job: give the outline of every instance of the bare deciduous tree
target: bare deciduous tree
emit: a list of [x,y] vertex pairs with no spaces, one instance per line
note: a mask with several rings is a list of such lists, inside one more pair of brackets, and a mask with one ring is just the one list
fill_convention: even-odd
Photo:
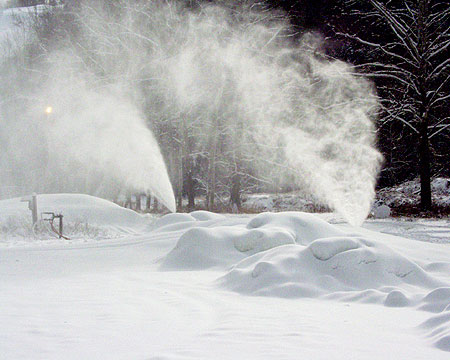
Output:
[[335,28],[338,34],[357,43],[365,49],[364,60],[358,59],[362,63],[359,67],[369,76],[376,78],[378,88],[383,104],[383,111],[381,119],[381,126],[390,126],[392,122],[401,124],[416,140],[415,150],[419,164],[418,168],[421,182],[421,207],[425,210],[430,210],[432,205],[430,184],[432,159],[431,151],[439,152],[439,148],[433,148],[433,142],[450,130],[450,118],[445,110],[450,105],[450,59],[449,55],[450,45],[450,8],[446,1],[423,0],[392,2],[383,2],[375,0],[353,1],[342,1],[348,8],[347,16],[355,21],[349,27],[350,21],[346,21],[346,25],[341,24]]

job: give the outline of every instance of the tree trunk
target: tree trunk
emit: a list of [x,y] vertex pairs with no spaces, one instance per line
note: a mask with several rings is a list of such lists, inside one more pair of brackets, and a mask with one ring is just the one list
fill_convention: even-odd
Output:
[[186,193],[188,198],[188,203],[187,207],[189,212],[195,210],[195,185],[193,177],[193,173],[194,173],[192,156],[193,142],[194,141],[185,122],[184,125],[183,150],[183,183],[184,193]]
[[157,213],[159,210],[159,205],[158,200],[155,196],[154,198],[153,207],[153,212]]
[[216,151],[215,146],[212,151],[212,154],[210,159],[209,170],[208,183],[209,183],[207,195],[207,207],[209,211],[214,211],[215,190],[216,184]]
[[422,210],[431,210],[432,205],[431,192],[431,182],[430,159],[430,154],[428,134],[428,123],[425,118],[420,130],[419,161],[420,185],[421,183],[420,196],[420,205]]
[[182,212],[182,205],[183,185],[183,152],[181,148],[180,149],[178,162],[179,160],[178,169],[177,190],[176,194],[177,202],[177,212]]
[[241,196],[240,198],[241,186],[240,175],[241,174],[237,173],[233,175],[232,179],[232,183],[230,195],[230,201],[232,208],[233,209],[235,206],[240,213],[241,207]]
[[188,211],[190,212],[194,210],[195,210],[195,189],[193,176],[190,162],[189,160],[189,165],[188,163],[189,169],[187,170],[186,177],[186,191],[188,198]]
[[132,209],[132,207],[131,194],[127,194],[125,203],[124,207],[127,208]]
[[146,196],[146,212],[150,212],[151,208],[151,203],[152,195],[148,194]]
[[212,138],[210,142],[210,152],[209,161],[208,178],[207,201],[207,209],[210,211],[214,211],[214,205],[216,186],[216,162],[218,142],[218,133],[217,135],[218,129],[217,119],[216,117],[214,124],[212,135]]
[[136,209],[134,209],[138,212],[142,211],[141,210],[141,194],[137,194],[135,195],[136,197]]
[[428,63],[425,59],[425,55],[427,51],[428,35],[426,28],[425,21],[429,15],[429,0],[421,0],[419,4],[417,21],[418,31],[418,46],[420,57],[418,84],[418,88],[420,92],[420,100],[419,113],[421,117],[421,122],[419,130],[420,134],[419,147],[419,169],[421,186],[420,195],[421,201],[420,205],[422,210],[431,210],[432,205],[431,190],[430,152],[428,131],[429,121],[428,112],[429,114],[429,104],[427,95],[429,91],[427,78],[428,80],[429,68]]

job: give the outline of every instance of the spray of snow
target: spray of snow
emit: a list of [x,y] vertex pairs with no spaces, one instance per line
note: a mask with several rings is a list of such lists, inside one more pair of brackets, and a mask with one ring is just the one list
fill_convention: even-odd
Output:
[[[58,65],[56,69],[57,73],[49,78],[47,99],[53,99],[52,113],[45,116],[43,129],[49,156],[46,169],[50,174],[61,173],[65,175],[63,188],[69,184],[73,189],[82,184],[80,191],[86,189],[97,194],[108,195],[120,192],[120,187],[135,191],[145,191],[158,197],[171,211],[175,211],[175,202],[171,185],[159,147],[152,133],[146,125],[141,113],[122,89],[116,85],[94,89],[88,87],[88,81],[83,79],[79,72],[73,73],[73,65],[66,68],[62,64],[70,63],[70,59],[64,57],[55,59]],[[61,183],[57,181],[51,187],[58,191],[63,191]],[[44,102],[39,107],[44,108]]]
[[[378,103],[372,84],[357,75],[349,64],[327,58],[322,50],[323,40],[316,34],[306,34],[296,41],[289,40],[292,30],[283,17],[243,8],[238,10],[239,15],[217,7],[205,7],[200,14],[188,14],[188,21],[179,21],[186,29],[182,32],[185,37],[171,54],[170,59],[163,68],[167,82],[164,87],[174,95],[174,105],[186,114],[195,109],[208,116],[202,126],[213,131],[228,129],[238,135],[231,139],[232,146],[240,152],[264,159],[255,161],[255,170],[261,173],[272,171],[287,173],[303,189],[311,194],[320,202],[339,212],[351,224],[359,226],[368,215],[374,196],[374,188],[382,157],[375,147],[375,133],[374,124]],[[195,116],[193,127],[198,126],[199,116]]]
[[[0,144],[3,151],[0,157],[0,177],[2,185],[0,195],[8,197],[30,193],[80,192],[113,199],[125,192],[145,192],[156,196],[170,211],[175,211],[175,199],[164,161],[157,142],[147,125],[141,110],[122,81],[111,81],[101,85],[100,80],[86,70],[80,63],[80,59],[72,47],[53,51],[47,55],[46,62],[50,65],[44,77],[37,76],[32,81],[41,83],[31,89],[20,89],[23,93],[18,96],[26,99],[25,103],[5,97],[3,103],[5,111],[2,117],[2,131],[7,136],[0,138]],[[16,107],[12,115],[7,104],[15,102]],[[22,10],[20,15],[25,16],[26,12]],[[30,16],[34,16],[30,9]]]
[[[377,100],[370,83],[355,75],[350,65],[327,58],[322,50],[323,41],[316,34],[306,34],[299,40],[283,14],[266,11],[262,5],[244,1],[225,6],[203,5],[193,10],[178,2],[118,3],[114,15],[108,14],[94,2],[88,2],[79,12],[82,28],[81,47],[64,49],[71,57],[52,54],[52,68],[56,69],[45,87],[39,89],[40,106],[52,105],[56,110],[47,121],[51,125],[38,124],[49,135],[48,143],[51,178],[44,177],[46,183],[54,179],[55,168],[66,177],[78,167],[81,181],[73,181],[82,190],[94,183],[97,190],[99,181],[106,188],[125,186],[135,189],[149,189],[160,197],[170,209],[174,208],[173,196],[166,170],[155,141],[143,122],[139,112],[145,109],[149,121],[173,121],[190,128],[198,143],[211,144],[220,137],[219,132],[228,134],[228,145],[235,151],[259,159],[254,162],[255,172],[266,173],[269,169],[293,178],[297,185],[340,213],[352,224],[360,224],[369,213],[381,157],[374,145],[375,139],[373,123],[377,108]],[[96,58],[91,60],[96,73],[106,74],[103,79],[93,78],[92,72],[80,70],[80,50],[94,49]],[[35,149],[16,139],[24,150],[36,154]],[[17,146],[8,156],[17,159]],[[26,155],[20,169],[31,162]],[[100,87],[98,82],[106,80],[110,85]]]

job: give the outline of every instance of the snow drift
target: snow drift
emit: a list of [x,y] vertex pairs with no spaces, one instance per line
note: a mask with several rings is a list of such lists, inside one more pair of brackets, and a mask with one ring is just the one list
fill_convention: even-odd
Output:
[[314,215],[299,212],[263,213],[238,223],[224,224],[224,217],[215,218],[204,211],[201,222],[192,214],[181,214],[167,215],[156,222],[161,226],[156,231],[177,231],[181,234],[175,246],[162,260],[161,270],[203,270],[211,268],[227,272],[216,280],[215,285],[244,295],[290,298],[320,298],[337,301],[379,304],[390,308],[409,307],[441,315],[433,316],[420,327],[439,349],[450,352],[450,322],[447,315],[450,308],[450,281],[442,279],[450,264],[445,262],[420,263],[392,248],[376,238],[364,236],[357,231],[349,232],[330,224]]
[[20,198],[16,198],[0,201],[0,244],[9,246],[18,242],[24,244],[34,245],[43,243],[36,240],[51,240],[56,241],[55,234],[51,232],[41,219],[44,212],[50,212],[63,215],[64,233],[75,240],[110,238],[115,238],[130,234],[137,234],[151,222],[150,218],[139,214],[131,210],[123,208],[109,201],[88,195],[76,194],[42,194],[37,196],[39,222],[38,229],[32,229],[31,214],[27,202],[22,202]]
[[[248,216],[219,215],[203,211],[186,214],[170,214],[155,220],[91,196],[71,194],[37,196],[40,210],[63,212],[68,223],[87,215],[98,227],[115,229],[122,239],[110,241],[99,236],[81,239],[86,245],[65,241],[53,242],[22,233],[23,240],[34,248],[20,246],[16,234],[0,232],[0,243],[7,246],[0,251],[1,321],[0,337],[8,358],[15,358],[18,352],[25,358],[60,359],[63,352],[76,360],[81,352],[89,358],[92,353],[121,358],[129,357],[131,341],[135,357],[148,357],[149,352],[168,358],[211,358],[217,355],[217,345],[226,358],[242,357],[244,350],[247,358],[261,358],[274,348],[271,358],[296,358],[300,355],[310,358],[347,358],[350,353],[359,358],[389,358],[393,350],[409,358],[445,359],[450,347],[450,265],[448,244],[435,244],[405,239],[339,223],[330,224],[316,215],[294,212]],[[0,201],[0,231],[8,227],[8,218],[30,217],[26,204],[17,199]],[[386,351],[373,345],[381,342],[390,345]],[[124,327],[134,336],[123,337]],[[409,226],[421,228],[421,224],[410,222]],[[428,348],[420,336],[433,346]]]
[[181,236],[173,250],[167,255],[163,264],[163,268],[176,268],[199,269],[213,267],[229,266],[235,263],[249,255],[282,245],[295,243],[293,235],[285,229],[280,228],[260,229],[250,230],[237,227],[219,227],[211,228],[200,228],[196,227],[187,231]]
[[[240,262],[226,275],[221,280],[222,285],[233,290],[249,294],[291,297],[313,297],[341,292],[349,292],[373,290],[374,294],[366,294],[372,296],[379,291],[379,301],[389,295],[388,304],[395,305],[394,297],[402,298],[400,292],[407,291],[413,287],[425,289],[432,289],[445,284],[430,276],[418,265],[389,248],[363,238],[351,237],[330,237],[316,240],[306,247],[298,246],[283,246],[248,258]],[[392,291],[397,292],[389,296]]]

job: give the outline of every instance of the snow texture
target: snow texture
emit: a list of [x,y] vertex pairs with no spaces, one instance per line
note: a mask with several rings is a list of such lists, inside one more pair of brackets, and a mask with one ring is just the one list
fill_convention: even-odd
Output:
[[[381,189],[377,194],[377,201],[382,203],[390,207],[394,207],[406,205],[417,205],[420,201],[420,183],[419,179],[415,179],[390,188]],[[432,199],[434,205],[444,207],[450,207],[450,179],[439,177],[432,179],[431,183]]]
[[[24,247],[10,231],[1,232],[0,272],[0,344],[4,358],[69,359],[98,357],[116,359],[132,358],[203,359],[219,358],[340,359],[354,358],[371,359],[398,357],[412,359],[446,359],[450,350],[450,250],[448,243],[435,244],[376,232],[384,227],[385,221],[366,222],[371,230],[353,227],[342,222],[328,223],[326,214],[320,216],[298,212],[264,213],[254,216],[219,215],[203,211],[186,214],[170,214],[157,219],[141,216],[106,201],[85,195],[57,194],[37,197],[42,209],[64,212],[68,223],[79,217],[89,217],[96,226],[121,230],[121,239],[104,239],[84,237],[83,241],[47,241],[31,236]],[[2,230],[7,227],[6,217],[30,216],[26,203],[14,199],[0,201],[0,221]],[[409,222],[411,228],[422,226],[420,222]],[[440,226],[450,228],[448,222],[440,221]]]

